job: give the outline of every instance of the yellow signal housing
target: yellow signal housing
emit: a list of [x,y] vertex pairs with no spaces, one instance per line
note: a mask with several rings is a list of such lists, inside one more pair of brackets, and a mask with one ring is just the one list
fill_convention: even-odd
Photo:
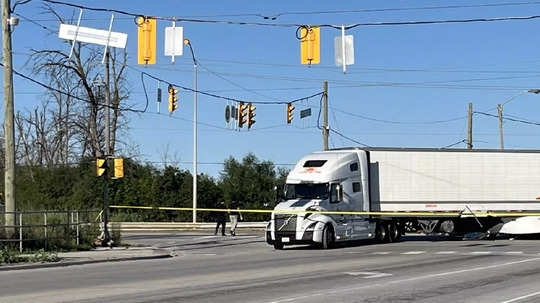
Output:
[[320,63],[320,27],[301,27],[301,64],[316,64]]
[[178,108],[178,104],[175,103],[178,101],[178,97],[176,97],[176,95],[179,91],[179,90],[174,88],[171,84],[169,84],[168,89],[169,94],[168,101],[168,107],[169,113],[171,113]]
[[248,131],[251,127],[256,121],[252,119],[257,115],[254,112],[256,108],[251,102],[249,103],[248,103],[247,107],[248,115],[247,113],[248,121],[247,120],[248,127]]
[[287,106],[287,113],[286,117],[287,119],[287,123],[290,124],[292,122],[293,118],[293,110],[296,108],[291,104],[293,103],[288,103]]
[[99,177],[105,174],[106,170],[106,159],[98,158],[96,160],[96,175]]
[[124,177],[124,173],[123,158],[115,158],[114,161],[114,178],[117,179],[122,178]]
[[157,25],[156,19],[143,17],[138,17],[136,22],[138,26],[138,64],[156,64],[156,23]]
[[238,125],[241,129],[246,122],[247,122],[246,119],[247,113],[246,111],[248,107],[244,102],[239,102],[238,115]]

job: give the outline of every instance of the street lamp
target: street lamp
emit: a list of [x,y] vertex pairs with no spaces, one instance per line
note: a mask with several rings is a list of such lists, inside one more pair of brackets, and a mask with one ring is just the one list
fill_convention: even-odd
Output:
[[540,93],[540,89],[527,89],[529,90],[524,90],[513,96],[504,102],[500,104],[497,105],[498,114],[499,122],[500,142],[500,148],[504,150],[503,129],[503,106],[512,101],[519,96],[520,96],[526,93],[531,93],[538,94]]
[[189,46],[192,55],[194,72],[194,84],[193,97],[194,95],[193,104],[193,196],[193,223],[196,223],[197,193],[197,61],[195,58],[193,49],[189,39],[184,39],[184,44]]

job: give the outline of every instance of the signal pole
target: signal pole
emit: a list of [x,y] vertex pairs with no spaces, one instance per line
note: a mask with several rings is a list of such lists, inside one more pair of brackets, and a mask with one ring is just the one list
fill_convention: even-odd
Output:
[[323,150],[328,150],[328,138],[329,134],[328,119],[328,85],[327,81],[324,81],[323,86],[323,127],[322,131],[323,141]]
[[[4,121],[5,153],[5,212],[5,226],[15,226],[15,213],[16,209],[15,190],[15,160],[14,127],[14,105],[13,82],[12,50],[11,27],[17,24],[11,17],[11,9],[10,0],[2,0],[2,44],[3,54],[4,76],[4,109],[5,117]],[[6,234],[7,238],[11,238],[15,232],[14,227],[6,228]]]

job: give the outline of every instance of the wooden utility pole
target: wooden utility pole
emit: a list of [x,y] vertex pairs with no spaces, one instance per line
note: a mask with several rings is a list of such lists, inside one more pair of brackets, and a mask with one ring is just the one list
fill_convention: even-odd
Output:
[[10,0],[2,0],[2,44],[3,54],[4,76],[4,111],[5,115],[4,124],[5,148],[5,212],[5,226],[13,226],[5,229],[7,238],[11,238],[14,234],[15,216],[16,207],[15,192],[15,154],[14,121],[14,105],[13,82],[12,49],[11,32],[11,28],[15,23],[11,17],[11,11]]
[[503,130],[503,117],[502,113],[503,109],[501,104],[497,104],[499,123],[500,141],[500,148],[503,149],[504,149]]
[[327,81],[324,81],[323,86],[323,127],[322,131],[323,141],[323,150],[328,150],[328,138],[329,134],[328,119],[328,85]]
[[473,118],[472,120],[473,114],[473,107],[472,103],[469,103],[468,110],[468,128],[467,143],[467,147],[468,149],[472,149],[473,145],[472,142],[472,126]]

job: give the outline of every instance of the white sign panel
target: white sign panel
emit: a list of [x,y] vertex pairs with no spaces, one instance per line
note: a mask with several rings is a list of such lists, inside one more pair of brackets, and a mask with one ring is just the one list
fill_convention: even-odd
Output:
[[[345,44],[344,42],[345,48],[345,64],[350,65],[354,64],[354,40],[352,35],[345,35]],[[343,66],[343,59],[342,36],[337,36],[334,38],[335,54],[335,66]]]
[[183,53],[183,27],[166,27],[165,32],[165,56],[181,56]]
[[[75,40],[80,42],[96,44],[113,47],[120,48],[125,48],[127,41],[127,33],[110,32],[106,30],[101,30],[92,28],[84,27],[78,27],[75,25],[61,24],[59,30],[59,38],[70,40]],[[107,39],[109,41],[107,44]]]

